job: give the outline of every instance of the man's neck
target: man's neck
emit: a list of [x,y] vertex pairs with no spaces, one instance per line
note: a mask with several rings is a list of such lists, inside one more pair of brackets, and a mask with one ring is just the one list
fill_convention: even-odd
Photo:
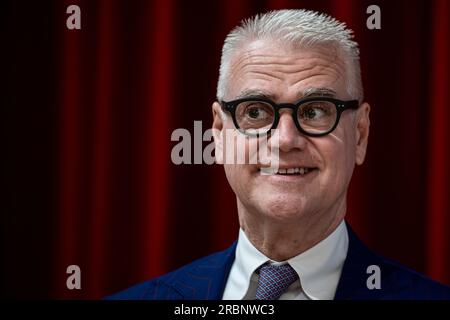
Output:
[[251,243],[262,253],[274,261],[285,261],[306,251],[311,248],[330,235],[339,225],[345,217],[346,207],[345,199],[337,208],[334,208],[334,215],[329,213],[305,215],[295,221],[281,221],[260,215],[256,214],[249,214],[241,203],[238,202],[238,206],[240,225]]

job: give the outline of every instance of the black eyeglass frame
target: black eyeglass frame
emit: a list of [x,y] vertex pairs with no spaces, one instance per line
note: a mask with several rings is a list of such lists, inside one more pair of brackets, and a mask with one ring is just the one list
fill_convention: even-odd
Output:
[[[349,100],[345,101],[330,97],[311,97],[303,98],[294,103],[284,103],[278,104],[267,98],[255,97],[247,97],[230,101],[219,101],[223,110],[229,112],[232,116],[233,122],[237,130],[246,135],[255,136],[270,134],[271,130],[277,128],[280,116],[279,110],[287,108],[292,110],[292,118],[297,128],[302,134],[313,137],[318,137],[327,135],[336,129],[343,111],[350,109],[359,109],[359,100]],[[324,101],[333,103],[335,106],[337,111],[335,124],[327,131],[323,133],[309,133],[302,128],[298,120],[297,113],[300,106],[305,103],[313,102],[316,101]],[[236,117],[236,110],[238,105],[243,102],[247,102],[249,101],[262,102],[270,104],[273,108],[275,112],[273,123],[272,122],[272,127],[263,133],[255,133],[255,134],[246,132],[239,127]]]

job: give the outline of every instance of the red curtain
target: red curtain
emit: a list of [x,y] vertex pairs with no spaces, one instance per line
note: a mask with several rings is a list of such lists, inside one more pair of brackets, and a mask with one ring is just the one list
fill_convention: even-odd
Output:
[[[4,21],[7,32],[8,56],[6,95],[2,98],[8,107],[4,117],[6,194],[3,230],[3,296],[22,298],[99,298],[174,269],[194,259],[227,247],[237,238],[238,226],[235,198],[227,183],[222,168],[216,165],[174,165],[171,160],[171,133],[179,127],[194,133],[194,121],[202,121],[203,131],[212,125],[210,104],[214,101],[222,43],[225,36],[242,18],[272,9],[305,8],[329,13],[344,21],[354,30],[361,49],[361,63],[366,99],[372,106],[368,155],[364,165],[357,168],[350,187],[348,220],[363,240],[377,252],[402,263],[446,284],[450,284],[450,207],[450,174],[449,79],[450,5],[446,0],[424,1],[359,1],[355,0],[291,1],[156,1],[67,0],[34,3],[8,2]],[[66,267],[73,264],[81,267],[82,290],[68,290],[66,286]],[[381,30],[368,30],[366,7],[375,3],[381,8]],[[68,30],[66,8],[74,3],[81,8],[81,30]]]

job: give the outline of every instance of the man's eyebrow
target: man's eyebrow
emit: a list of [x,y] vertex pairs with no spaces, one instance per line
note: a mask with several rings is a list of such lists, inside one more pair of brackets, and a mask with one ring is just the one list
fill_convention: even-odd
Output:
[[333,90],[328,88],[322,87],[323,88],[318,87],[320,88],[308,88],[301,92],[300,96],[303,98],[315,96],[326,97],[336,97],[337,95],[337,93]]
[[274,100],[275,96],[274,94],[264,90],[253,89],[249,89],[241,92],[236,98],[237,99],[245,98],[250,97],[254,97],[270,99]]

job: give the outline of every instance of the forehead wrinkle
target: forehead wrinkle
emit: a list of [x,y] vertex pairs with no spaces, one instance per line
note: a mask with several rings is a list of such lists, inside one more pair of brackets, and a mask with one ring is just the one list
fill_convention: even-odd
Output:
[[274,63],[281,64],[292,64],[293,60],[314,59],[330,60],[333,61],[340,60],[341,58],[337,51],[327,48],[301,48],[290,50],[281,49],[282,54],[274,54],[273,51],[276,50],[281,50],[278,48],[270,48],[266,47],[264,48],[248,49],[236,53],[233,60],[244,60],[246,59],[259,61],[261,59],[269,59],[274,61]]
[[[284,58],[285,61],[272,61],[265,59],[241,59],[233,65],[233,69],[238,70],[240,69],[245,72],[256,72],[268,74],[269,73],[260,69],[268,68],[272,74],[277,74],[276,77],[280,78],[284,75],[296,74],[297,73],[307,72],[318,68],[324,71],[326,70],[332,73],[342,74],[345,70],[342,62],[338,59],[330,63],[330,59],[303,57],[294,59],[290,58]],[[308,60],[306,64],[302,64],[303,60]]]
[[315,65],[326,64],[332,62],[333,65],[339,65],[343,63],[336,57],[324,54],[316,54],[313,56],[305,56],[295,57],[287,55],[272,55],[260,54],[258,55],[240,55],[236,61],[232,64],[234,68],[240,67],[241,65],[246,66],[258,65],[271,66],[278,66],[282,67],[284,66],[291,67],[295,66],[300,67],[304,60],[308,60],[308,63],[306,65],[302,66],[300,70],[305,69],[311,68]]
[[264,71],[256,71],[250,70],[252,71],[248,71],[248,74],[252,74],[258,76],[259,76],[263,79],[270,81],[272,79],[276,79],[282,81],[283,81],[282,77],[277,75],[273,73],[269,73]]
[[[287,47],[279,43],[278,44],[276,39],[267,43],[268,39],[261,41],[252,41],[246,44],[234,53],[230,61],[231,69],[239,68],[240,64],[253,63],[257,63],[279,65],[287,65],[291,66],[297,63],[298,60],[309,59],[314,61],[320,59],[330,62],[331,61],[341,61],[339,54],[335,48],[323,46],[311,47]],[[275,52],[281,52],[281,54],[273,53]]]
[[[259,69],[270,68],[272,73],[280,74],[284,75],[285,74],[293,74],[308,71],[315,68],[315,65],[305,66],[297,66],[290,63],[283,64],[279,63],[268,63],[254,62],[250,62],[243,65],[242,70],[250,72],[265,72],[260,70],[256,71],[252,70],[255,66]],[[292,68],[296,67],[298,68]],[[247,70],[250,69],[250,71]]]
[[230,81],[239,81],[248,78],[255,78],[254,81],[263,81],[269,83],[274,80],[284,87],[300,86],[302,82],[307,82],[312,80],[317,77],[323,77],[319,86],[336,90],[335,83],[346,77],[345,68],[345,62],[341,60],[337,54],[332,52],[315,51],[284,51],[285,55],[274,54],[266,50],[261,53],[261,50],[251,48],[236,54],[231,64],[231,68]]
[[330,86],[339,81],[339,79],[343,76],[342,73],[331,66],[327,65],[315,65],[310,69],[301,73],[296,76],[285,80],[288,82],[288,86],[294,86],[304,81],[309,81],[316,77],[321,77],[328,78],[332,77],[332,81],[328,81]]
[[331,60],[330,57],[330,52],[325,53],[317,50],[310,52],[309,50],[303,51],[300,50],[290,51],[283,50],[284,54],[274,54],[265,50],[261,53],[261,48],[250,48],[236,53],[231,60],[231,64],[232,68],[238,68],[242,64],[254,64],[277,65],[286,65],[291,66],[300,60],[309,59],[318,59],[327,60],[327,58],[332,61],[336,60],[336,53]]
[[[341,63],[336,62],[332,62],[331,65],[329,60],[325,61],[321,59],[313,59],[308,68],[302,68],[302,70],[298,70],[297,72],[305,72],[310,71],[313,73],[317,72],[318,73],[324,73],[328,72],[332,74],[340,75],[344,74],[345,70],[345,69]],[[294,73],[296,72],[291,72]]]
[[[253,68],[249,65],[244,66],[244,71],[243,73],[248,75],[253,76],[258,79],[268,81],[277,80],[281,82],[285,82],[286,86],[293,86],[302,82],[303,81],[310,80],[315,77],[321,76],[326,77],[334,77],[333,81],[337,81],[340,77],[342,75],[331,66],[324,64],[319,65],[313,65],[306,68],[298,69],[291,69],[290,72],[286,72],[286,70],[273,70],[273,69],[269,72],[264,70],[264,68]],[[298,75],[293,78],[291,77],[286,77],[286,75]]]

